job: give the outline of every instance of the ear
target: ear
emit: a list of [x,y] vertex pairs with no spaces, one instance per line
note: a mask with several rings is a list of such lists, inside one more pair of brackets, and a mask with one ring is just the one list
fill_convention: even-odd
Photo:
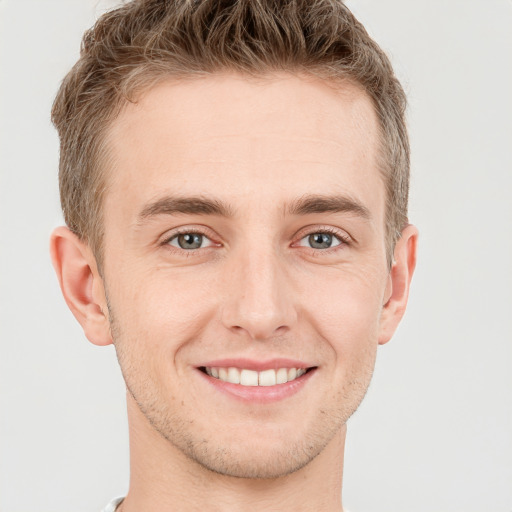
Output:
[[380,321],[379,340],[379,344],[385,344],[390,340],[404,314],[408,299],[410,284],[416,263],[416,254],[418,234],[418,230],[412,225],[408,225],[402,232],[401,238],[397,241],[394,252],[394,261],[388,277],[383,307]]
[[86,336],[94,345],[107,345],[112,343],[106,298],[103,281],[99,274],[95,258],[90,248],[66,227],[59,227],[53,231],[50,241],[50,251],[53,265],[57,275],[64,298],[69,308],[82,327]]

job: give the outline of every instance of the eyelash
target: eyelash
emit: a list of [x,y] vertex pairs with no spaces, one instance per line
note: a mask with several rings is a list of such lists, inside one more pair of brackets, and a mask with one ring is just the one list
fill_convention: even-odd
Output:
[[329,253],[334,252],[338,250],[342,250],[346,246],[351,245],[352,239],[346,234],[334,228],[327,226],[320,226],[302,233],[300,235],[299,242],[312,235],[317,234],[327,234],[332,236],[336,238],[340,243],[335,246],[323,249],[317,249],[315,248],[302,246],[307,250],[309,249],[313,254],[318,256],[321,253]]
[[[202,230],[195,228],[178,228],[172,235],[168,236],[158,244],[169,250],[176,251],[189,257],[198,253],[200,249],[210,249],[213,245],[219,247],[220,243],[214,241],[212,236],[207,233],[206,230]],[[327,234],[336,238],[340,243],[332,247],[321,249],[317,249],[312,247],[300,246],[316,255],[320,253],[330,253],[338,250],[342,250],[345,246],[351,245],[352,239],[347,235],[334,228],[326,226],[321,226],[311,230],[301,233],[298,242],[294,242],[291,246],[297,246],[298,243],[310,236],[316,234]],[[171,246],[170,242],[183,234],[199,235],[210,241],[212,245],[207,247],[203,247],[196,249],[184,249]]]
[[212,246],[216,245],[219,246],[220,244],[213,241],[213,237],[205,232],[207,230],[202,230],[195,228],[178,228],[172,235],[168,236],[159,244],[169,250],[173,251],[177,251],[180,253],[184,253],[187,257],[195,255],[200,249],[209,249],[211,246],[207,247],[203,247],[196,249],[184,249],[171,246],[170,242],[175,239],[181,235],[187,234],[194,235],[199,235],[205,238],[211,242]]

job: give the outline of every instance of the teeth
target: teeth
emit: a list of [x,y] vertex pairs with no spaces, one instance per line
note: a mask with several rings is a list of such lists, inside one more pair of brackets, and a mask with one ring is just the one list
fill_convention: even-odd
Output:
[[245,369],[241,371],[241,373],[240,384],[246,386],[258,386],[258,373],[259,372]]
[[229,368],[228,369],[228,376],[227,381],[234,384],[239,384],[240,382],[240,372],[237,368],[231,367]]
[[286,368],[282,368],[276,371],[276,383],[278,384],[282,384],[288,382],[288,371]]
[[271,369],[270,370],[266,370],[261,372],[259,372],[259,385],[262,386],[272,386],[276,384],[276,374],[275,370]]
[[228,382],[228,370],[225,368],[219,368],[219,379],[223,381]]
[[266,370],[259,372],[246,369],[239,369],[235,367],[224,368],[220,367],[206,367],[205,370],[208,375],[228,383],[237,384],[245,386],[273,386],[277,384],[283,384],[292,381],[306,373],[306,368],[281,368],[276,370],[272,369]]

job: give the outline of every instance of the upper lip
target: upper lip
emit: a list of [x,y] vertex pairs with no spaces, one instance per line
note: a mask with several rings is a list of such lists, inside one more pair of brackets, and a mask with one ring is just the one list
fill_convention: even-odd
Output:
[[310,368],[316,366],[315,364],[311,364],[304,361],[285,358],[276,358],[264,360],[257,360],[245,358],[228,358],[224,359],[218,359],[209,361],[197,366],[200,368],[205,367],[215,367],[224,368],[233,367],[241,369],[246,369],[256,371],[262,371],[271,369],[288,368]]

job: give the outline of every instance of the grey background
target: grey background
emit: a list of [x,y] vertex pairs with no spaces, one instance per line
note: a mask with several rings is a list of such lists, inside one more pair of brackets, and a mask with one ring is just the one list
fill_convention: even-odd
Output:
[[[354,512],[512,512],[512,160],[512,0],[470,1],[352,0],[349,5],[391,57],[410,97],[409,118],[413,152],[413,174],[410,219],[421,229],[419,264],[406,317],[393,341],[379,350],[376,372],[366,400],[350,422],[344,481],[344,504]],[[48,256],[48,237],[53,227],[61,223],[57,186],[58,139],[49,121],[50,107],[59,82],[77,58],[81,33],[114,2],[86,0],[0,0],[0,435],[0,512],[80,512],[99,511],[109,499],[126,491],[128,479],[127,432],[123,384],[112,347],[98,348],[88,343],[62,299]]]

